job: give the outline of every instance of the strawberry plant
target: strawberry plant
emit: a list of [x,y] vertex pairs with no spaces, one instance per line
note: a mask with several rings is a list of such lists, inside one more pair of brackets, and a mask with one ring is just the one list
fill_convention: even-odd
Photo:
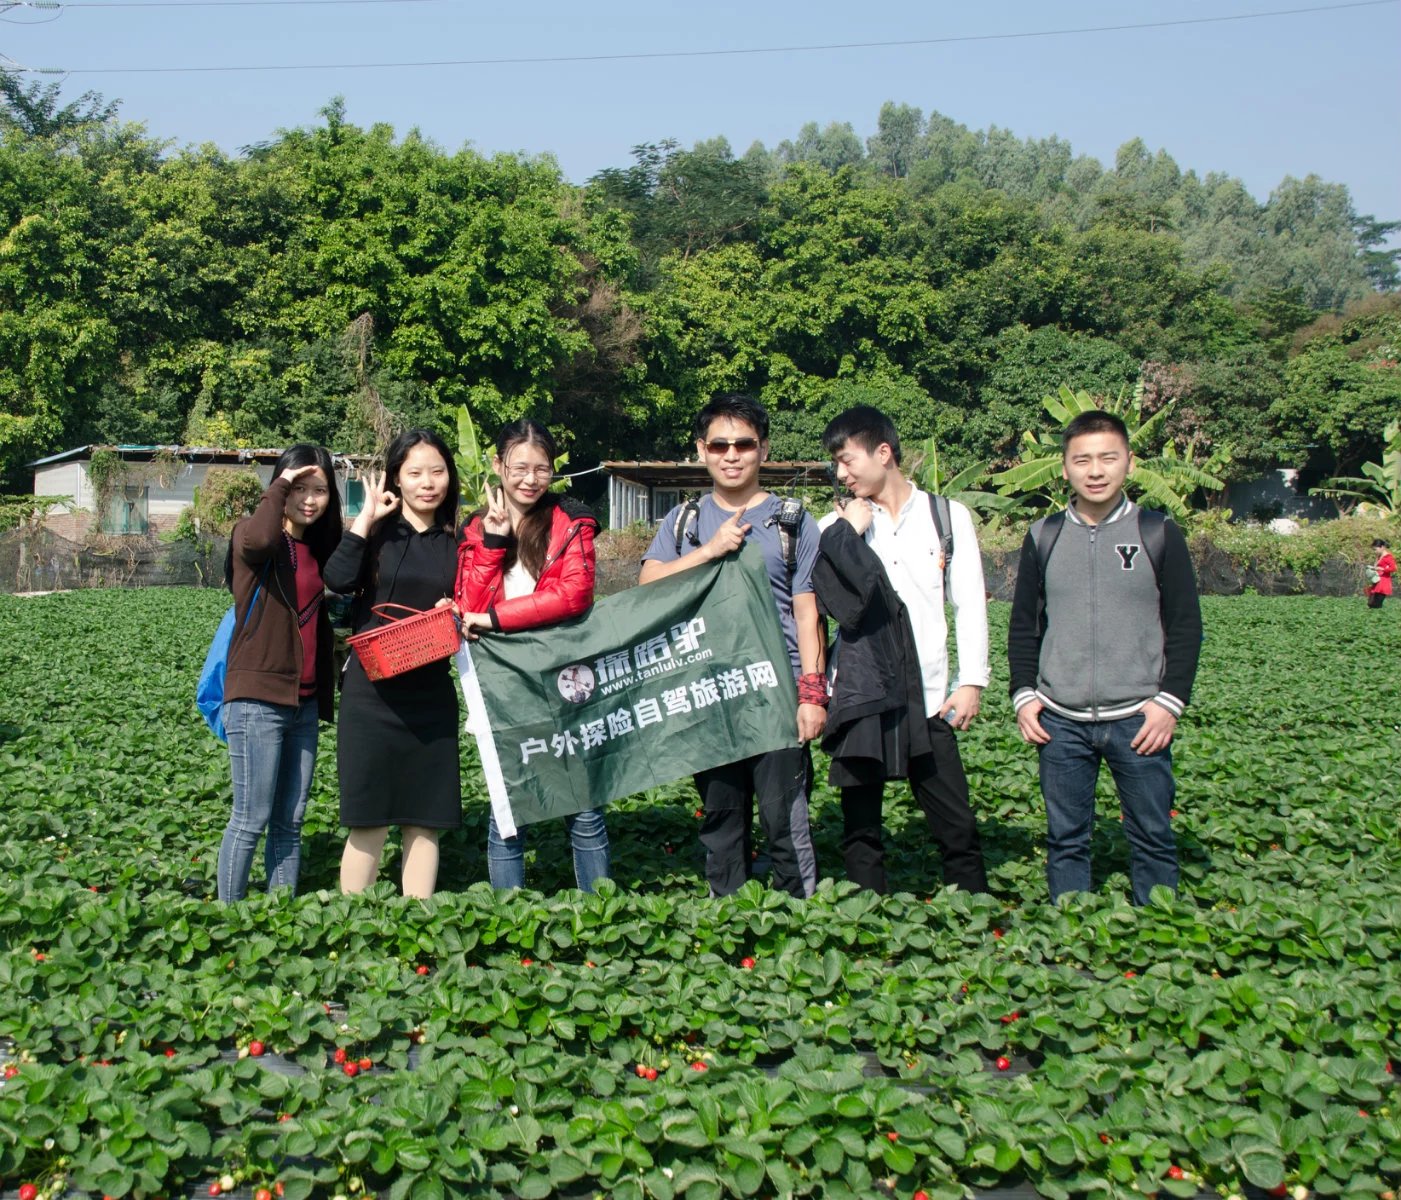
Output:
[[[538,1196],[600,1192],[619,1197],[922,1195],[940,1200],[1020,1185],[1045,1196],[1384,1195],[1401,1185],[1401,1122],[1392,1064],[1401,1057],[1401,841],[1394,787],[1401,756],[1394,620],[1345,602],[1308,599],[1209,599],[1201,681],[1175,745],[1182,894],[1129,907],[1124,839],[1107,777],[1093,839],[1095,892],[1049,905],[1035,760],[1015,738],[1005,698],[989,691],[979,723],[961,740],[996,895],[975,897],[938,888],[939,863],[906,792],[890,789],[889,897],[828,880],[804,903],[752,883],[727,899],[709,900],[695,848],[696,794],[684,781],[626,800],[610,811],[616,882],[576,894],[563,826],[532,831],[529,891],[496,894],[482,881],[486,810],[471,746],[463,749],[466,825],[443,839],[442,892],[427,904],[402,900],[388,878],[359,897],[340,896],[333,729],[324,730],[304,831],[303,890],[224,907],[213,900],[214,853],[228,814],[228,757],[192,716],[193,677],[224,597],[169,589],[0,601],[0,1195],[203,1195],[227,1178],[237,1196]],[[838,798],[819,785],[811,809],[820,864],[830,873],[840,864]]]

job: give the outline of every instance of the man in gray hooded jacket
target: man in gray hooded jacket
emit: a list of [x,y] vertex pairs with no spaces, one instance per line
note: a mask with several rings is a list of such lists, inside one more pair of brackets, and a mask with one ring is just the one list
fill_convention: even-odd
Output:
[[1161,514],[1137,508],[1123,493],[1132,462],[1127,431],[1119,417],[1094,410],[1074,417],[1063,433],[1063,473],[1075,495],[1066,511],[1036,522],[1023,544],[1009,628],[1008,649],[1012,696],[1021,737],[1039,748],[1040,782],[1048,816],[1047,877],[1052,900],[1066,891],[1089,890],[1095,786],[1101,760],[1108,763],[1116,784],[1130,850],[1133,898],[1142,905],[1155,885],[1177,888],[1178,863],[1170,816],[1175,792],[1170,745],[1194,681],[1201,641],[1201,618],[1192,563],[1181,530]]

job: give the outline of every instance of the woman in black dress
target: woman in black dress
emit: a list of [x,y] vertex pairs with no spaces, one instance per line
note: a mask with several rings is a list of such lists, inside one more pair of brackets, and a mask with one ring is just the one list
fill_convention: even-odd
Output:
[[[337,748],[341,823],[349,829],[341,867],[341,888],[344,893],[360,892],[375,882],[389,825],[402,828],[404,894],[424,898],[433,895],[438,869],[439,831],[461,825],[457,698],[449,658],[373,683],[356,657],[351,656],[344,677]],[[353,596],[352,625],[357,633],[386,623],[371,608],[389,602],[423,610],[451,603],[456,567],[455,525],[459,500],[458,476],[450,451],[439,436],[422,428],[402,433],[387,450],[385,476],[367,479],[366,503],[323,571],[329,589]]]

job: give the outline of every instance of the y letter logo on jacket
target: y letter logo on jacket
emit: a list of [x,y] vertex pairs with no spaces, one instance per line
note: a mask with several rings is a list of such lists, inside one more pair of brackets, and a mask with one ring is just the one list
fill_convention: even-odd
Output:
[[1134,562],[1142,547],[1137,544],[1117,544],[1115,549],[1121,560],[1122,569],[1126,571],[1134,570]]

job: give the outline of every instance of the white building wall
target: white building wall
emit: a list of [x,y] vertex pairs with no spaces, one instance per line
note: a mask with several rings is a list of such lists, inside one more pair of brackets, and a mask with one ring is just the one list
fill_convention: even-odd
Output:
[[[84,464],[76,461],[53,464],[37,469],[34,474],[34,496],[68,495],[72,497],[77,508],[91,508],[93,501],[93,495]],[[70,511],[66,505],[53,510],[60,513]]]

